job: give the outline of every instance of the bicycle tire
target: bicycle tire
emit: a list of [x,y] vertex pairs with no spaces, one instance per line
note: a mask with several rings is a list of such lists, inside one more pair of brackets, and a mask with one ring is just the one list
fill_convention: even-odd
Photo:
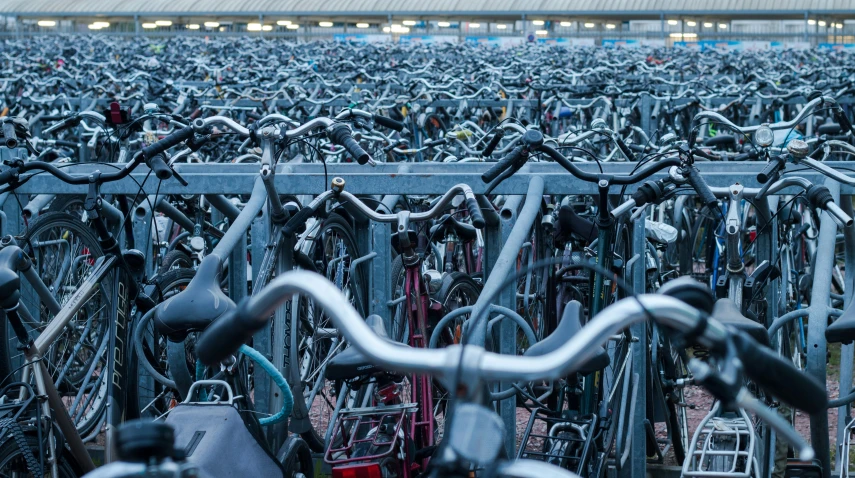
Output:
[[[158,334],[156,327],[150,327],[150,333],[146,332],[145,339],[151,339],[147,347],[140,348],[135,334],[133,347],[135,359],[130,364],[135,370],[130,371],[130,376],[137,377],[138,389],[137,405],[141,415],[147,417],[158,417],[180,400],[175,390],[170,390],[164,382],[168,380],[168,364],[164,348],[150,346],[159,344],[166,340]],[[159,304],[169,297],[171,292],[187,286],[195,275],[194,269],[174,269],[157,276],[154,280],[155,288],[151,298]],[[191,348],[189,343],[184,347]],[[190,348],[187,355],[192,353]]]
[[[352,301],[355,308],[364,315],[367,305],[363,300],[367,292],[359,266],[355,268],[351,278],[348,267],[344,267],[344,255],[341,259],[342,268],[335,271],[329,271],[330,262],[327,257],[329,241],[342,241],[333,247],[342,248],[350,262],[360,257],[355,235],[349,222],[341,215],[332,212],[323,222],[315,234],[312,243],[308,245],[306,255],[318,271],[339,286],[350,284]],[[317,316],[321,312],[305,300],[300,300],[296,313],[306,315],[297,322],[302,326],[293,332],[298,334],[298,351],[292,354],[293,360],[297,360],[304,375],[300,377],[304,400],[312,399],[312,403],[305,404],[312,416],[314,403],[322,398],[318,396],[321,392],[328,393],[336,388],[328,381],[321,386],[321,390],[312,398],[311,393],[318,386],[317,377],[310,383],[305,381],[304,376],[313,377],[311,363],[321,364],[325,360],[318,360],[330,352],[328,343],[320,343],[317,347],[313,338],[306,327],[316,328],[323,325],[317,320],[324,320],[323,315]],[[310,429],[300,434],[313,452],[323,452],[325,447],[324,439],[327,429],[323,427],[323,409],[313,418]],[[310,344],[304,348],[301,344]],[[309,365],[303,366],[308,361]]]
[[[7,438],[0,445],[0,476],[29,476],[24,452],[12,436],[7,435]],[[57,458],[57,465],[59,473],[59,478],[76,478],[83,475],[72,458],[66,454],[62,448],[58,446],[59,455]],[[36,436],[30,435],[25,435],[26,440],[30,448],[30,452],[38,459],[40,450],[38,441]],[[50,476],[50,473],[46,470],[42,470],[42,476]],[[47,470],[50,466],[45,460],[44,466]],[[34,472],[31,476],[35,476]]]
[[[63,303],[61,293],[66,290],[71,293],[87,275],[96,258],[105,256],[99,241],[93,230],[72,214],[65,212],[48,212],[37,217],[29,226],[18,242],[23,251],[33,260],[33,265],[45,284],[52,288],[58,302]],[[76,374],[63,376],[71,378],[56,385],[59,392],[66,396],[73,392],[71,381],[78,382],[85,380],[84,376],[92,364],[100,341],[106,339],[109,317],[98,324],[87,342],[80,337],[69,337],[76,330],[88,331],[78,317],[72,320],[79,325],[66,327],[44,354],[46,360],[51,361],[54,354],[64,355],[68,350],[89,350],[93,355],[82,361],[74,359],[79,355],[72,353],[65,364],[77,363]],[[84,403],[83,416],[75,415],[75,422],[81,435],[86,437],[97,427],[106,408],[106,382],[102,381],[95,398]],[[51,248],[40,246],[52,237],[60,238],[69,245],[69,252],[88,258],[78,262],[75,270],[69,268],[71,274],[60,278],[61,283],[55,282],[62,270],[51,272],[45,269],[52,262],[64,263],[65,259],[60,260],[51,253]],[[115,271],[100,283],[101,293],[96,293],[80,310],[88,310],[99,315],[104,308],[109,315],[109,305],[114,304],[116,291],[111,290],[113,282],[111,278]],[[53,317],[43,306],[35,319],[41,323],[36,330],[41,330]],[[63,373],[59,363],[54,360],[49,367],[55,380]],[[92,306],[96,297],[107,298],[103,307]],[[9,354],[10,340],[5,340],[2,344],[8,348],[0,353]],[[38,303],[38,296],[33,296],[31,300],[25,302]],[[77,284],[70,284],[65,280],[70,277]]]
[[160,265],[159,272],[163,274],[176,268],[180,269],[182,268],[191,269],[194,265],[192,260],[189,255],[179,250],[173,250],[164,255]]
[[280,449],[277,457],[282,464],[285,471],[285,478],[314,477],[314,466],[311,451],[307,443],[301,438],[295,435],[290,435]]

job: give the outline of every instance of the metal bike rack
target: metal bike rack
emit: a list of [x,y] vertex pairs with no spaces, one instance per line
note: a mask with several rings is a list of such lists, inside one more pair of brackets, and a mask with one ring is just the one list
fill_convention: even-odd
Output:
[[[291,194],[318,194],[328,189],[328,181],[337,175],[346,178],[347,190],[355,194],[442,194],[456,183],[468,183],[476,194],[483,193],[486,186],[479,176],[489,165],[476,163],[382,163],[373,168],[351,164],[328,164],[326,174],[322,164],[282,163],[277,166],[275,178],[277,190]],[[496,188],[494,193],[508,196],[500,223],[488,225],[485,234],[485,268],[488,273],[482,297],[487,297],[512,270],[521,243],[510,238],[525,237],[533,223],[542,196],[561,194],[584,195],[597,194],[597,185],[574,178],[555,163],[532,162]],[[186,188],[174,179],[159,183],[150,177],[142,189],[144,194],[249,194],[258,175],[257,164],[181,164],[176,167],[189,184]],[[631,423],[630,460],[622,470],[621,476],[641,478],[646,474],[646,438],[643,423],[646,419],[647,338],[642,324],[631,330],[639,342],[633,343],[632,370],[638,385]],[[289,365],[277,350],[288,346],[285,322],[290,319],[289,311],[284,307],[277,312],[271,326],[255,335],[255,348],[283,370],[290,383],[295,383]],[[711,187],[723,187],[755,178],[765,165],[759,162],[733,163],[704,162],[695,164]],[[362,266],[367,272],[369,312],[389,318],[388,302],[391,285],[387,263],[382,260],[371,260]],[[825,317],[822,311],[811,312],[809,340],[812,345],[808,352],[808,371],[825,381]],[[357,224],[357,241],[361,251],[373,251],[380,258],[390,257],[390,226],[366,222]],[[85,194],[86,186],[68,185],[48,175],[36,175],[16,190],[23,203],[29,194]],[[237,302],[246,292],[246,241],[229,258],[229,291]],[[278,409],[281,400],[265,373],[256,374],[256,403],[260,411]],[[265,210],[252,224],[252,256],[261,258],[270,238],[270,220]],[[102,193],[136,195],[148,173],[140,168],[127,178],[102,186]],[[608,174],[627,174],[637,166],[633,163],[609,162],[598,165],[594,163],[576,163],[583,171]],[[818,184],[825,183],[836,197],[855,194],[855,188],[837,183],[812,170],[803,170],[798,175]],[[509,450],[515,447],[515,402],[505,400],[499,408],[509,434],[506,443]],[[837,234],[835,224],[830,219],[823,221],[818,246],[823,250],[833,249]],[[500,332],[502,353],[515,353],[514,327],[510,321],[503,321]],[[643,254],[645,245],[644,221],[636,221],[633,230],[633,254]],[[831,255],[818,255],[814,277],[830,276],[833,260]],[[646,280],[643,261],[637,260],[630,271],[634,287],[643,289]],[[140,227],[137,240],[142,241],[149,237],[150,210],[134,219]],[[829,284],[815,281],[812,302],[823,303],[829,298]],[[812,441],[820,456],[828,456],[828,437],[812,431]],[[70,174],[86,174],[100,168],[93,164],[80,164],[64,169]],[[8,218],[20,218],[17,202],[10,198],[3,207]],[[498,303],[513,308],[515,294],[509,289],[499,293]],[[8,220],[6,230],[13,233],[24,227],[18,220]],[[813,431],[823,429],[826,418],[811,417]],[[844,347],[844,362],[851,368],[852,346]],[[292,259],[286,255],[278,266],[280,272],[290,268]],[[847,266],[855,263],[855,250],[847,247]],[[855,242],[855,231],[844,231],[848,245]],[[849,411],[841,408],[838,421],[845,424]],[[827,162],[828,166],[848,167],[850,163]],[[637,186],[628,186],[625,191],[630,194]],[[253,264],[254,274],[259,264],[257,259]],[[663,178],[664,172],[653,176]],[[776,194],[788,194],[787,189]]]

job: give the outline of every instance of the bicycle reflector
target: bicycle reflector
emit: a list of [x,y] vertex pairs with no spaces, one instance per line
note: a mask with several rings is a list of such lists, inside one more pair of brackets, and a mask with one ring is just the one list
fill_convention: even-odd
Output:
[[382,478],[383,476],[379,464],[375,463],[370,463],[366,464],[360,464],[337,467],[333,468],[332,473],[332,478]]

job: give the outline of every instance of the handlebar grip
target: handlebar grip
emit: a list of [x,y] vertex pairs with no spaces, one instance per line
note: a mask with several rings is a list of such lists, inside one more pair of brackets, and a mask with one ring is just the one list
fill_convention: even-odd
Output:
[[620,138],[616,136],[616,141],[617,145],[621,151],[627,158],[631,162],[635,162],[637,159],[635,155],[625,142]]
[[227,313],[215,321],[201,334],[196,344],[196,352],[199,359],[208,366],[216,365],[230,357],[245,343],[251,338],[254,333],[263,328],[264,322],[252,320],[246,313],[242,313],[244,303],[242,302],[236,310]]
[[362,148],[356,140],[351,137],[346,138],[342,145],[348,153],[356,160],[358,164],[363,165],[369,162],[371,158],[369,154]]
[[154,172],[156,177],[161,180],[167,180],[173,176],[173,172],[170,167],[166,163],[162,153],[154,156],[146,160],[147,166]]
[[835,110],[835,118],[840,125],[842,130],[847,130],[851,132],[855,135],[855,129],[849,120],[844,111],[840,108]]
[[710,189],[706,182],[697,170],[692,167],[688,167],[688,181],[692,187],[700,197],[703,203],[710,209],[717,207],[718,203],[717,199]]
[[374,114],[373,118],[376,123],[393,130],[400,132],[404,130],[405,126],[403,123],[387,117]]
[[0,185],[6,185],[12,181],[16,178],[18,174],[18,170],[13,167],[1,172],[0,173]]
[[15,130],[15,125],[11,121],[7,121],[2,123],[2,128],[4,139],[4,143],[7,148],[12,149],[17,148],[18,142],[17,134]]
[[484,217],[481,212],[480,207],[476,198],[474,196],[466,198],[466,204],[470,214],[471,221],[473,226],[479,229],[484,228],[486,224]]
[[495,179],[503,172],[513,165],[522,152],[522,146],[517,146],[503,158],[498,161],[495,165],[481,175],[482,182],[489,183]]
[[784,167],[784,163],[779,157],[771,158],[764,168],[757,176],[757,180],[762,184],[764,184],[775,178],[780,170]]
[[735,344],[746,374],[749,378],[781,400],[795,407],[811,414],[823,412],[827,409],[827,397],[825,388],[812,377],[795,368],[792,363],[785,360],[770,349],[759,344],[752,338],[744,333],[739,333],[734,336]]
[[505,133],[503,129],[498,129],[491,139],[482,153],[482,157],[487,157],[491,155],[494,151],[503,137]]
[[446,138],[440,138],[440,139],[429,141],[424,143],[423,146],[426,147],[432,147],[448,143]]
[[353,139],[350,128],[345,124],[339,123],[330,127],[327,132],[328,137],[332,143],[342,146],[348,153],[351,156],[361,165],[368,163],[371,159],[370,155],[364,151],[357,141]]
[[311,205],[308,205],[301,209],[289,219],[283,228],[282,233],[287,237],[293,235],[308,219],[314,215],[316,211]]
[[193,136],[194,132],[193,128],[191,126],[187,126],[176,131],[156,142],[142,149],[142,154],[145,159],[149,159],[162,153],[176,145],[189,139]]

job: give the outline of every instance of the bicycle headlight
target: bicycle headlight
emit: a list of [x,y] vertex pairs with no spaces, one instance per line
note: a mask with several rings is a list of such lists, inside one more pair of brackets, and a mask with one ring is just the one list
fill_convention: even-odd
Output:
[[774,141],[774,133],[770,127],[766,124],[762,124],[760,128],[757,129],[754,135],[754,139],[757,145],[764,147],[768,147],[772,145]]

